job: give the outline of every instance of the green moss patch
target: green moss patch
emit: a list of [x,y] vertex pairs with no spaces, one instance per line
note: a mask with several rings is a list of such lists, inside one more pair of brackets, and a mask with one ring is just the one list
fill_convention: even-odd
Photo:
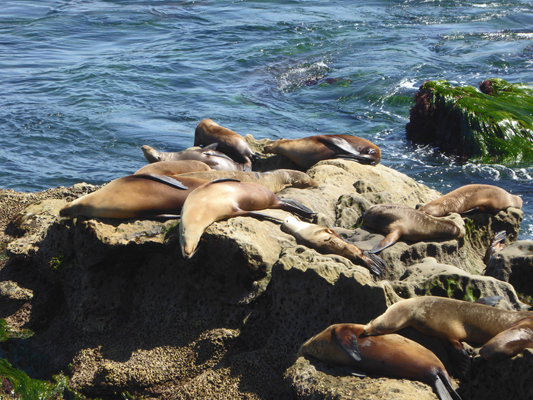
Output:
[[415,96],[416,103],[411,109],[409,122],[406,127],[407,138],[417,143],[435,145],[443,152],[467,159],[487,163],[495,162],[505,164],[529,163],[533,161],[533,87],[522,84],[511,84],[501,79],[490,79],[481,83],[481,91],[471,86],[453,87],[446,81],[442,80],[425,82]]

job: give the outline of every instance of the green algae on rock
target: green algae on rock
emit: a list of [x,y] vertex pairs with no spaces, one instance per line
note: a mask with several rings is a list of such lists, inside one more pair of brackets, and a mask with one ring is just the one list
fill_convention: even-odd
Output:
[[454,87],[444,80],[426,81],[415,95],[415,104],[410,111],[410,121],[406,126],[407,138],[415,143],[430,144],[439,147],[444,153],[481,162],[511,164],[533,161],[533,87],[522,84],[511,84],[501,79],[490,79],[480,83],[481,92],[472,86]]

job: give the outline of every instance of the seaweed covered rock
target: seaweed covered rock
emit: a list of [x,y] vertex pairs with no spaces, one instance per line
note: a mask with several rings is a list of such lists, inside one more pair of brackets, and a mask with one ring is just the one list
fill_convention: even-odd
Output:
[[511,84],[501,79],[491,79],[480,83],[482,92],[471,86],[453,87],[446,80],[426,81],[415,95],[415,103],[410,112],[410,121],[406,126],[407,138],[416,143],[433,145],[445,153],[458,156],[462,159],[471,159],[485,162],[512,163],[533,161],[533,119],[531,112],[533,105],[533,88],[522,84]]

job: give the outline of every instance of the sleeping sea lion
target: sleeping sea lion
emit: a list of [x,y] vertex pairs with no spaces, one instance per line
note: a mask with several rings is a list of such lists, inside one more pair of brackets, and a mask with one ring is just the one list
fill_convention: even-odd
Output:
[[438,337],[453,351],[452,356],[461,363],[460,367],[465,373],[468,368],[470,360],[460,341],[466,341],[476,344],[485,344],[520,320],[533,317],[533,312],[525,311],[510,311],[496,308],[483,304],[440,297],[430,296],[423,296],[400,301],[392,305],[380,316],[365,325],[364,330],[366,335],[378,335],[392,333],[406,327],[411,326],[423,333],[430,336]]
[[198,172],[181,174],[180,176],[192,177],[201,179],[212,180],[223,178],[229,178],[236,179],[242,182],[247,182],[258,183],[269,188],[272,192],[276,193],[288,186],[298,188],[309,188],[318,187],[318,183],[311,178],[305,173],[300,171],[285,169],[280,169],[266,172],[222,171],[213,170],[204,172]]
[[382,268],[386,265],[382,259],[375,255],[364,252],[356,246],[343,240],[337,233],[330,229],[325,227],[300,221],[292,216],[288,216],[281,226],[281,230],[292,235],[299,241],[305,245],[325,254],[337,254],[347,258],[356,264],[363,265],[374,274],[379,276],[383,272]]
[[182,208],[181,219],[179,226],[179,236],[182,253],[185,258],[191,258],[197,250],[198,243],[204,231],[211,223],[231,217],[261,215],[253,212],[269,208],[275,208],[298,213],[307,217],[311,217],[313,213],[310,209],[290,199],[280,199],[269,189],[257,183],[246,183],[228,179],[222,179],[209,182],[199,187],[189,194]]
[[[364,335],[364,326],[357,324],[335,324],[305,342],[298,351],[298,356],[308,355],[330,364],[345,366],[357,370],[356,375],[364,376],[364,372],[394,377],[422,381],[431,385],[441,400],[460,400],[460,396],[455,392],[445,367],[435,354],[416,342],[397,334],[391,334],[373,337]],[[358,372],[363,370],[363,374]]]
[[282,154],[300,166],[307,169],[322,160],[339,158],[358,162],[364,164],[377,165],[380,161],[381,154],[380,150],[376,145],[369,141],[358,137],[347,135],[317,135],[298,139],[283,139],[277,140],[265,146],[264,151],[266,153]]
[[450,213],[465,213],[472,210],[477,209],[483,212],[497,213],[510,207],[522,208],[522,199],[518,196],[509,193],[503,189],[496,186],[483,184],[470,184],[459,188],[423,206],[421,210],[430,215],[437,217],[444,216]]
[[216,150],[217,145],[216,143],[203,148],[189,149],[178,152],[160,152],[147,145],[142,146],[142,150],[147,161],[151,163],[162,161],[195,160],[203,162],[213,169],[220,170],[226,170],[243,171],[244,165],[236,162],[226,155]]
[[416,242],[430,240],[448,240],[460,238],[464,235],[464,221],[457,215],[454,220],[435,218],[421,211],[404,206],[389,204],[381,204],[370,207],[365,213],[363,217],[362,225],[368,228],[385,233],[385,238],[370,251],[374,253],[378,252],[394,244],[401,238],[404,240]]
[[214,143],[218,143],[217,150],[227,155],[240,164],[244,164],[244,171],[251,171],[253,161],[256,156],[245,139],[237,133],[229,129],[219,125],[210,119],[203,119],[197,126],[195,132],[194,146],[206,146]]
[[511,358],[520,353],[527,348],[533,348],[533,317],[522,319],[512,324],[505,330],[494,337],[481,348],[479,353],[481,357],[489,361],[499,361]]
[[181,160],[177,161],[161,161],[152,163],[144,166],[135,172],[134,174],[146,174],[150,173],[160,175],[164,175],[169,176],[186,173],[207,171],[211,171],[211,169],[208,165],[203,162],[195,160]]
[[186,198],[194,189],[208,181],[194,178],[184,178],[174,179],[170,177],[147,174],[137,174],[115,179],[99,190],[81,197],[69,203],[60,210],[60,215],[73,218],[79,216],[107,218],[159,218],[179,215]]

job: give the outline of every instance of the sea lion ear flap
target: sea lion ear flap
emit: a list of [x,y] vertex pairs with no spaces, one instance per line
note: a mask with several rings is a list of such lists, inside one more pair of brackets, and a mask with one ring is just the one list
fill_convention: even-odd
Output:
[[361,355],[358,348],[356,335],[350,331],[346,329],[339,329],[338,333],[336,328],[332,330],[332,335],[335,339],[348,354],[352,358],[356,361],[361,361]]

